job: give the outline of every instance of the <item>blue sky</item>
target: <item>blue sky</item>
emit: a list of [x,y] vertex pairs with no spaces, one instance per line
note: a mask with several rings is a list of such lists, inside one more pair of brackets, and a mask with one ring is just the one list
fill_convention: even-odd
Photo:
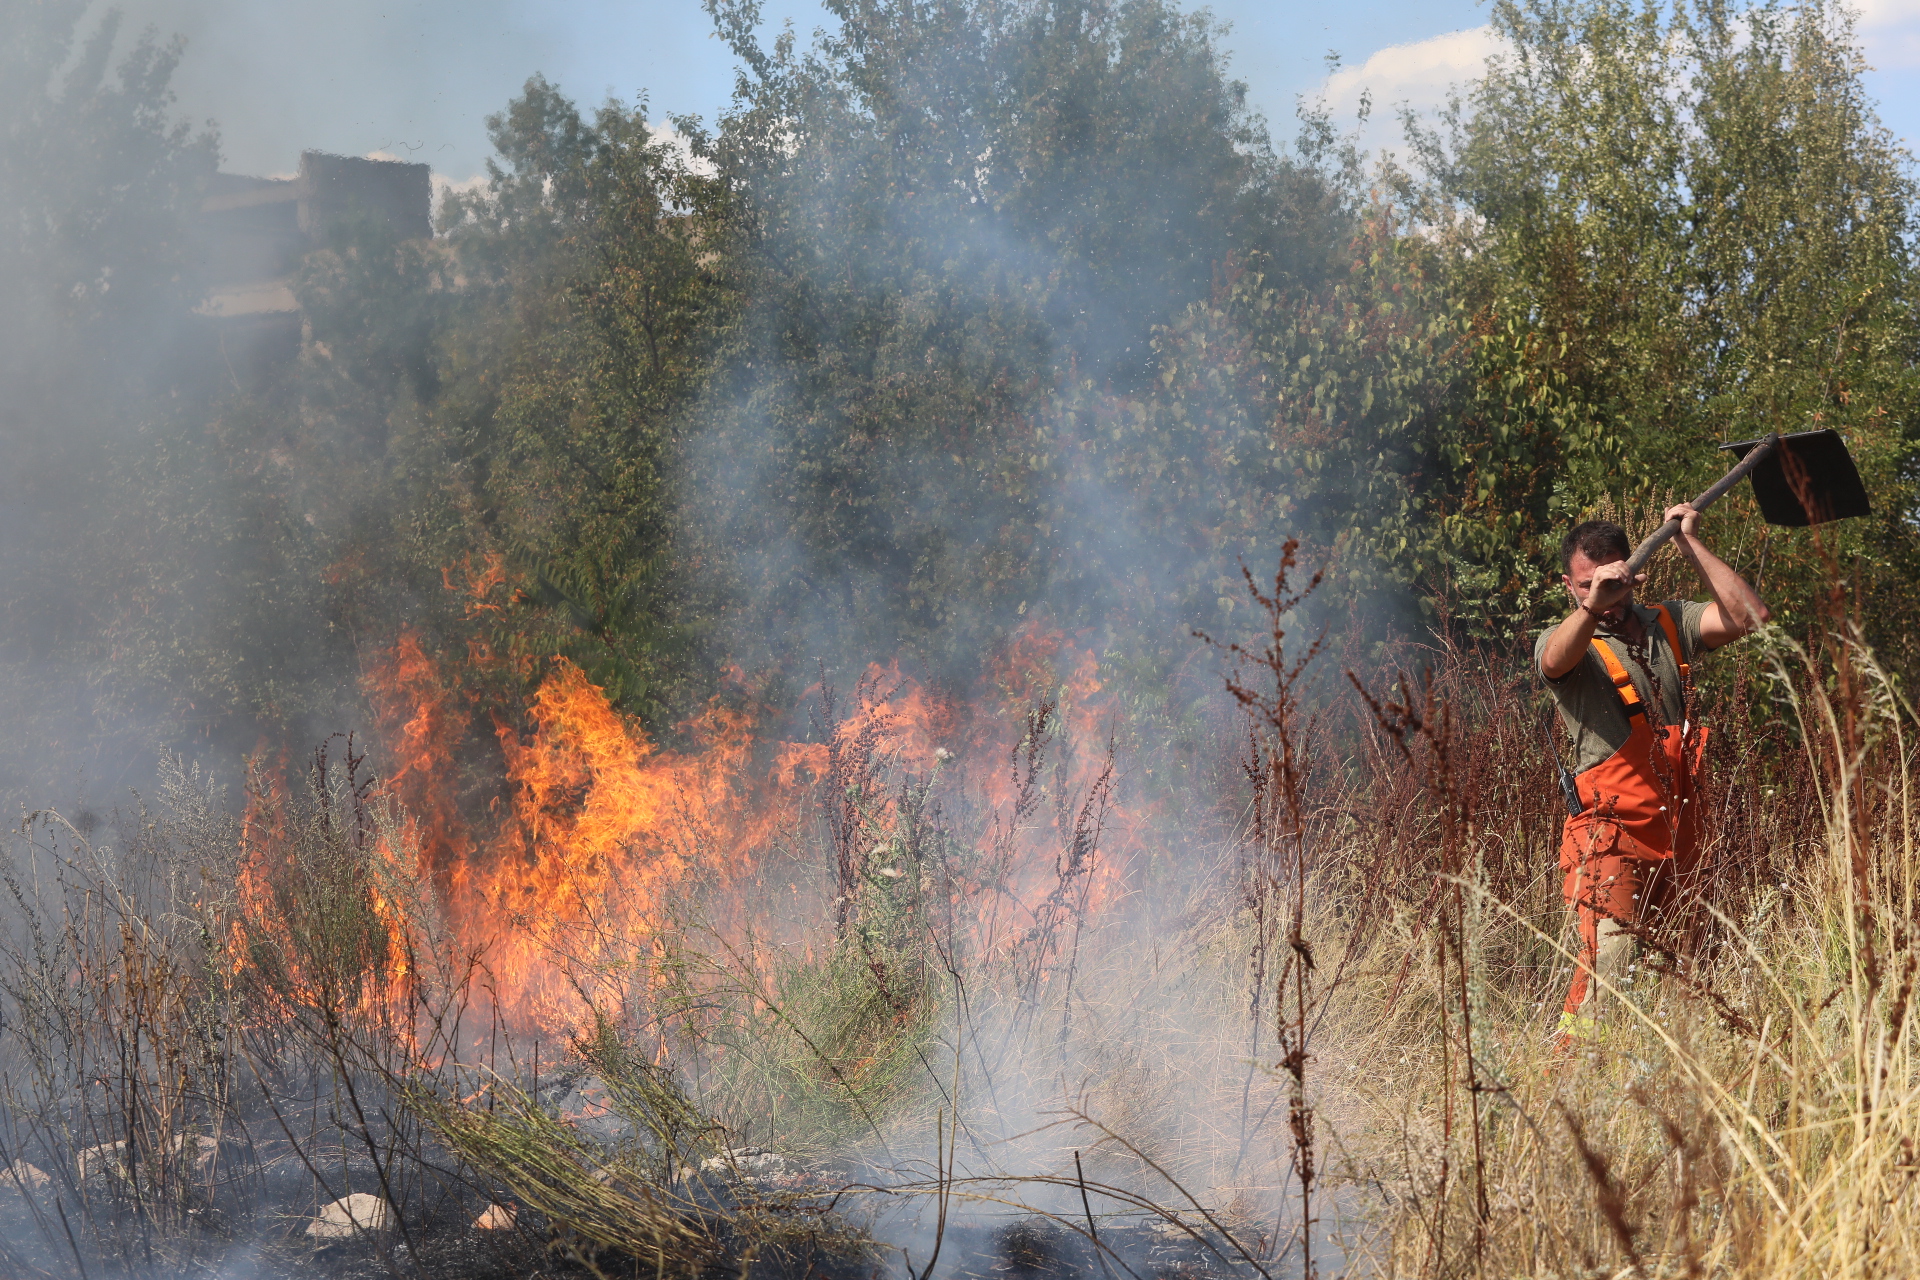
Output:
[[[488,151],[483,122],[538,71],[584,104],[646,92],[655,116],[693,111],[710,120],[725,106],[733,81],[732,59],[694,0],[143,0],[118,0],[130,32],[146,26],[188,38],[188,52],[177,79],[179,111],[194,121],[218,121],[230,171],[290,173],[304,147],[350,154],[385,153],[425,161],[456,183],[481,173]],[[1211,11],[1230,25],[1231,66],[1280,136],[1287,134],[1299,95],[1323,95],[1342,116],[1352,111],[1364,88],[1383,109],[1403,100],[1425,108],[1475,72],[1488,51],[1485,8],[1468,0],[1360,0],[1272,3],[1220,0]],[[1860,26],[1884,120],[1912,146],[1920,137],[1920,0],[1865,0]],[[767,0],[769,27],[791,19],[804,37],[828,19],[812,0]],[[1344,67],[1329,81],[1324,62],[1330,50],[1340,54]],[[1370,141],[1391,143],[1385,109]]]

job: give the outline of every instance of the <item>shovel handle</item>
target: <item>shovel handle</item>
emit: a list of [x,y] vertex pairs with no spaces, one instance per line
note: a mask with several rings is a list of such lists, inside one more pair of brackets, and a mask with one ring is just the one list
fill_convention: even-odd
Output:
[[[1729,472],[1691,503],[1696,511],[1703,512],[1777,449],[1781,436],[1774,432],[1755,445]],[[1667,521],[1636,548],[1627,562],[1627,571],[1630,577],[1638,573],[1657,550],[1681,530],[1681,520],[1675,518]]]

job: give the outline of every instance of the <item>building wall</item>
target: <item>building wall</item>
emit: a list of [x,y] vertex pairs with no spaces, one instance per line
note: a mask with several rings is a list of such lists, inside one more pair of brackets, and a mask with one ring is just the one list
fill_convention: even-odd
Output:
[[431,236],[429,165],[357,158],[310,151],[302,153],[298,174],[291,179],[215,174],[194,233],[197,267],[209,290],[196,312],[208,336],[203,355],[209,374],[239,383],[252,380],[299,354],[302,324],[291,281],[303,255],[322,244],[331,227],[361,218],[374,219],[408,240]]
[[360,216],[372,216],[392,227],[405,239],[430,237],[430,166],[423,164],[355,158],[310,151],[302,153],[299,174],[298,226],[308,236],[320,236],[332,222]]

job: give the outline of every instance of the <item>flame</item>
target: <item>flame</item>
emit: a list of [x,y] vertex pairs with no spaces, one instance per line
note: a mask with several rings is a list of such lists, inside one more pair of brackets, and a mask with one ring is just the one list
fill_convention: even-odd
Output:
[[[349,782],[343,805],[329,809],[324,821],[305,815],[313,831],[294,830],[285,754],[271,762],[258,757],[249,765],[249,800],[243,815],[233,908],[227,926],[229,967],[236,975],[249,966],[266,980],[252,984],[253,1016],[266,1022],[284,1021],[303,1011],[378,1023],[403,1044],[416,1043],[420,1008],[415,998],[415,945],[420,925],[420,909],[407,888],[417,882],[418,858],[410,858],[405,828],[378,821],[382,798],[368,799]],[[357,935],[367,946],[332,954],[311,945],[328,931],[312,927],[320,914],[333,912],[338,920],[347,908],[364,909],[368,927]],[[328,860],[317,881],[312,860],[302,867],[296,847],[303,839],[333,837],[341,854],[349,845],[354,853]],[[322,792],[339,779],[316,763]]]
[[[459,907],[464,918],[481,927],[495,971],[519,975],[514,1005],[547,1023],[578,1011],[580,979],[617,962],[636,939],[660,927],[678,889],[697,867],[723,880],[743,869],[739,856],[763,847],[771,830],[790,812],[799,777],[792,763],[754,778],[752,722],[746,713],[715,705],[690,728],[699,749],[687,754],[659,750],[573,663],[556,658],[527,711],[528,730],[495,722],[509,782],[509,812],[490,851],[486,881]],[[573,960],[571,972],[560,973],[552,961],[556,950]]]
[[[554,1031],[578,1028],[593,1010],[631,997],[636,963],[690,911],[710,924],[766,935],[780,926],[755,916],[746,892],[797,838],[823,831],[837,766],[856,758],[872,777],[935,778],[991,819],[978,828],[998,865],[991,871],[1001,904],[989,918],[962,921],[980,950],[1016,947],[1058,904],[1059,887],[1074,877],[1079,911],[1099,911],[1123,895],[1126,860],[1142,839],[1137,815],[1119,815],[1086,865],[1067,866],[1074,826],[1089,821],[1112,776],[1105,752],[1080,749],[1055,754],[1045,784],[1053,803],[1033,805],[1015,822],[1022,795],[1022,754],[1036,725],[1057,737],[1104,746],[1113,708],[1103,689],[1097,657],[1083,639],[1034,623],[1010,640],[988,672],[992,694],[970,703],[929,688],[890,665],[869,667],[838,720],[806,741],[770,741],[761,734],[762,711],[736,687],[680,730],[685,748],[663,749],[567,659],[552,658],[524,710],[492,714],[492,736],[505,782],[477,836],[459,800],[463,760],[484,752],[457,666],[430,657],[416,634],[404,634],[367,669],[367,685],[390,761],[387,789],[410,813],[421,879],[432,883],[461,942],[480,958],[497,1011],[514,1024]],[[898,797],[870,787],[860,820],[889,840]],[[482,599],[501,587],[489,568],[469,577]],[[835,886],[812,884],[824,919]],[[884,874],[891,869],[859,863],[856,874]],[[815,687],[807,698],[818,706],[827,692]]]
[[440,675],[438,665],[425,653],[416,634],[408,630],[367,676],[366,683],[393,765],[386,783],[413,825],[410,835],[422,852],[425,864],[422,868],[447,893],[457,897],[468,891],[476,845],[457,803],[457,753],[473,717]]
[[457,592],[465,596],[465,612],[469,618],[503,614],[514,595],[508,584],[505,559],[500,552],[494,551],[485,554],[476,568],[470,555],[462,558],[460,571],[465,583],[455,585],[452,566],[442,568],[442,585],[450,592]]

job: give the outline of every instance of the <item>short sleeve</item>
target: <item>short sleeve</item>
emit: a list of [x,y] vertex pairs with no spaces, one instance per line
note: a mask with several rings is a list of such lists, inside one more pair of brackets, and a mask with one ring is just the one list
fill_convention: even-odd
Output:
[[1554,627],[1541,632],[1536,639],[1533,652],[1533,665],[1534,673],[1549,684],[1560,684],[1568,677],[1564,676],[1557,679],[1546,675],[1543,668],[1543,658],[1548,642],[1554,631]]

